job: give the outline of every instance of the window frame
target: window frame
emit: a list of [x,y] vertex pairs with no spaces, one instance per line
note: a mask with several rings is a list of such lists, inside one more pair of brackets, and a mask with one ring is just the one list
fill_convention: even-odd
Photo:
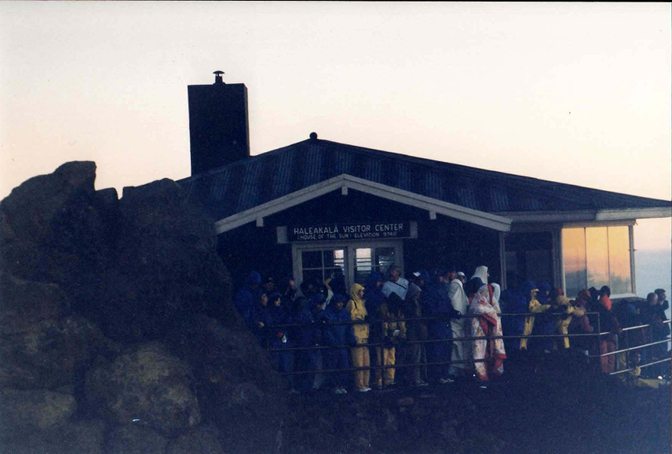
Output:
[[346,275],[346,287],[347,291],[355,280],[354,272],[355,264],[355,249],[362,248],[372,248],[385,247],[394,248],[396,257],[400,257],[398,265],[404,270],[404,243],[403,239],[393,239],[391,240],[371,240],[334,242],[330,241],[324,242],[296,243],[292,243],[292,251],[293,271],[297,288],[303,280],[303,265],[302,252],[312,250],[339,249],[345,249]]
[[[564,237],[563,230],[583,228],[584,238],[586,238],[586,228],[607,228],[607,248],[609,244],[609,227],[628,227],[628,234],[629,242],[628,249],[630,256],[630,272],[631,292],[617,294],[612,292],[611,299],[619,298],[636,297],[636,281],[634,237],[634,229],[635,221],[627,223],[620,222],[618,223],[573,223],[563,224],[559,232],[559,258],[561,269],[562,287],[564,292],[567,293],[566,282],[566,277],[564,259]],[[611,259],[608,248],[607,250],[608,262],[609,287],[611,288]],[[587,247],[584,239],[584,256],[586,257],[586,272],[587,270]],[[568,295],[570,298],[575,295]]]

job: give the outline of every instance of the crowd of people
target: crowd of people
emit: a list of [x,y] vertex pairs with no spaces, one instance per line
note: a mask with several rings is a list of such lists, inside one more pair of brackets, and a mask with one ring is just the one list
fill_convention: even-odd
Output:
[[[444,386],[460,379],[477,379],[484,388],[490,380],[503,374],[507,350],[527,350],[541,352],[575,348],[590,354],[608,353],[616,350],[620,337],[626,337],[630,347],[668,338],[670,330],[665,311],[669,306],[664,290],[652,292],[644,305],[633,302],[612,308],[610,288],[582,290],[574,299],[567,298],[560,289],[552,289],[548,284],[526,281],[503,292],[498,284],[490,282],[487,266],[478,267],[470,279],[453,267],[434,270],[431,274],[423,269],[403,278],[401,268],[392,264],[384,275],[373,271],[364,285],[354,283],[347,296],[342,275],[332,275],[323,282],[303,281],[298,289],[292,277],[277,285],[271,277],[263,279],[258,272],[251,272],[244,287],[237,292],[233,302],[246,323],[264,347],[270,349],[272,358],[280,372],[286,373],[293,392],[307,392],[327,387],[337,394],[346,394],[348,388],[361,392],[393,387],[399,382],[414,386],[427,386],[430,381]],[[667,344],[657,344],[628,357],[631,363],[662,359],[667,355]],[[612,373],[622,356],[608,355],[600,358],[600,371]],[[670,364],[662,364],[658,367],[647,368],[646,375],[664,375]],[[642,325],[651,326],[624,335],[622,327]],[[609,332],[598,339],[595,335],[569,338],[569,334],[591,334]],[[555,337],[534,337],[541,334]]]
[[[670,358],[667,342],[635,350],[630,354],[608,354],[621,349],[633,348],[668,339],[671,330],[665,311],[670,307],[665,290],[658,289],[648,294],[646,302],[631,297],[618,305],[612,304],[610,287],[604,286],[598,290],[593,287],[579,291],[574,299],[568,299],[560,288],[552,289],[545,281],[537,285],[528,280],[503,292],[501,302],[503,312],[511,314],[535,314],[524,317],[505,317],[504,322],[504,334],[512,336],[556,335],[556,337],[538,338],[507,339],[506,345],[509,350],[531,350],[547,352],[560,349],[576,348],[590,355],[600,355],[599,370],[604,373],[613,373],[618,363],[620,369],[631,366],[639,372],[639,365]],[[669,378],[670,363],[663,363],[646,369],[642,377]],[[562,338],[557,335],[589,335]],[[624,328],[642,327],[625,332]]]

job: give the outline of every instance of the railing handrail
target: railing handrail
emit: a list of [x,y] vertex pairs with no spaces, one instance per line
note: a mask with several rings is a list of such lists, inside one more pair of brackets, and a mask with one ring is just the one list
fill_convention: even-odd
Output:
[[[636,366],[640,368],[640,369],[671,361],[670,357],[665,359],[659,360],[639,366]],[[617,371],[610,373],[610,375],[616,375],[628,372],[637,369],[634,367]]]
[[639,350],[645,348],[652,346],[670,342],[670,338],[662,340],[653,342],[645,344],[638,345],[634,347],[627,348],[610,352],[604,353],[597,355],[590,355],[590,357],[602,357],[614,355],[631,351]]
[[[366,320],[334,321],[329,321],[325,319],[308,323],[292,323],[286,324],[268,325],[269,328],[300,327],[312,327],[321,324],[331,325],[348,324],[371,324],[385,322],[397,322],[420,321],[426,320],[431,321],[446,321],[459,320],[455,317],[445,316],[433,316],[431,317],[413,317],[391,318],[382,319],[377,317]],[[497,313],[498,316],[524,317],[537,316],[544,314],[557,316],[572,315],[563,313],[548,313],[544,312],[538,313],[533,313]],[[458,318],[477,318],[482,316],[479,314],[463,314]],[[585,315],[599,315],[599,312],[586,312]]]
[[[597,315],[597,332],[589,333],[543,334],[488,336],[471,336],[455,337],[440,339],[399,339],[393,346],[408,344],[428,344],[444,342],[466,342],[480,340],[513,339],[568,338],[593,337],[599,339],[603,336],[616,333],[609,332],[600,332],[600,312],[585,312],[585,315]],[[296,323],[276,325],[268,325],[267,328],[312,327],[340,325],[374,324],[396,322],[431,321],[442,321],[449,322],[457,318],[446,316],[433,316],[431,317],[408,317],[383,319],[378,317],[366,320],[330,321],[324,319],[307,323]],[[371,365],[367,367],[356,367],[344,369],[327,369],[286,372],[280,375],[293,375],[344,372],[366,370],[381,370],[393,368],[420,367],[455,364],[471,364],[490,361],[489,358],[454,361],[414,363],[387,365]],[[303,347],[268,348],[269,352],[278,353],[298,351],[379,347],[389,347],[389,343],[383,342],[368,342],[354,345],[315,345]],[[668,343],[672,340],[668,338],[615,351],[586,356],[589,358],[601,358],[643,349],[654,346]],[[496,313],[501,317],[535,317],[543,314],[556,316],[571,315],[559,312],[525,313],[503,313]],[[652,327],[654,324],[643,324],[621,329],[626,332]],[[638,366],[642,368],[648,367],[658,364],[671,361],[671,357]],[[609,375],[617,375],[631,371],[636,368],[629,368],[612,372]],[[464,314],[459,318],[477,318],[482,316],[477,314]],[[671,324],[672,320],[665,320],[663,324]]]

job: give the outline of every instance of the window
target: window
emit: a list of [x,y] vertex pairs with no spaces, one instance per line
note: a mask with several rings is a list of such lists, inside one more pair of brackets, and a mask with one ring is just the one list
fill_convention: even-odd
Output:
[[302,281],[309,281],[315,283],[321,283],[331,275],[347,275],[346,270],[346,262],[345,249],[323,249],[321,250],[305,250],[301,252],[302,260]]
[[544,282],[554,286],[553,271],[553,256],[552,252],[553,246],[552,233],[540,232],[508,233],[505,238],[507,286],[514,286],[525,280],[530,280],[538,285]]
[[293,244],[292,248],[293,264],[293,272],[299,284],[304,281],[309,280],[314,283],[321,283],[333,273],[338,278],[330,284],[335,293],[348,294],[351,285],[355,282],[365,284],[371,272],[376,271],[384,274],[391,264],[395,263],[403,268],[403,241],[398,240],[374,241],[341,242],[314,244]]
[[574,298],[581,289],[593,287],[598,289],[605,285],[609,286],[613,294],[625,294],[632,293],[632,287],[630,247],[630,226],[618,226],[616,227],[602,227],[570,228],[562,230],[563,257],[566,293],[569,298]]
[[395,247],[378,247],[374,248],[355,248],[355,283],[365,284],[371,272],[376,271],[384,274],[391,264],[395,263]]

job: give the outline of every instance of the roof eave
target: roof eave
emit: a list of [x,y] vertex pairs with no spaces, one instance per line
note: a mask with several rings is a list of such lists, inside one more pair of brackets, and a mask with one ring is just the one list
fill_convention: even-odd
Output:
[[509,218],[515,223],[541,223],[556,222],[565,223],[613,221],[634,221],[638,219],[642,219],[663,218],[672,217],[672,206],[668,207],[634,208],[594,210],[541,212],[499,212],[495,214]]
[[339,189],[345,191],[351,189],[426,210],[432,215],[440,214],[474,224],[504,232],[510,231],[512,220],[506,217],[467,208],[382,184],[373,182],[346,174],[342,174],[337,176],[244,211],[219,220],[215,224],[216,230],[218,234],[234,229],[248,223],[257,221],[257,225],[263,225],[263,218],[269,216]]

